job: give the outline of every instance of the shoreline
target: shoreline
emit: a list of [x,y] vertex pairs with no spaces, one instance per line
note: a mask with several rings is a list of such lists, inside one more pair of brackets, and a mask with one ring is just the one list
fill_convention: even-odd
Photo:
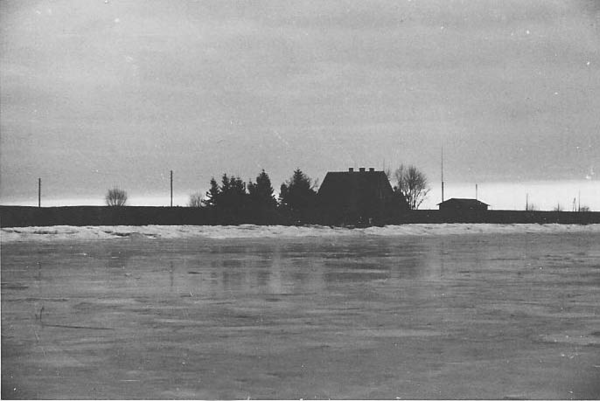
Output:
[[29,242],[80,241],[111,241],[136,243],[140,241],[216,241],[239,240],[255,241],[267,239],[275,241],[282,240],[311,241],[351,239],[371,241],[375,239],[408,238],[419,238],[474,236],[480,238],[497,235],[505,236],[566,235],[600,235],[600,224],[582,225],[550,224],[457,224],[418,224],[390,225],[382,227],[352,228],[321,226],[288,226],[276,225],[270,226],[250,225],[228,226],[157,225],[135,226],[67,226],[7,227],[0,229],[0,243],[5,244]]

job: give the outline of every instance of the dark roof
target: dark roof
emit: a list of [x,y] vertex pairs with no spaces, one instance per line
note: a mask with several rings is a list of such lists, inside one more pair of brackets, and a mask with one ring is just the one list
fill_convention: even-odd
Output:
[[466,198],[452,198],[438,204],[438,206],[441,205],[452,204],[459,205],[467,207],[475,207],[483,205],[488,206],[490,205],[488,204],[480,201],[476,199]]
[[392,195],[393,191],[386,175],[383,171],[346,171],[344,172],[328,172],[325,177],[322,183],[319,192],[319,196],[327,195],[335,197],[345,197],[351,194],[355,195],[359,193],[383,196]]
[[331,224],[351,224],[369,221],[378,222],[389,220],[408,207],[404,198],[394,193],[386,174],[382,171],[360,169],[359,171],[332,172],[327,173],[319,189],[318,198],[323,218]]

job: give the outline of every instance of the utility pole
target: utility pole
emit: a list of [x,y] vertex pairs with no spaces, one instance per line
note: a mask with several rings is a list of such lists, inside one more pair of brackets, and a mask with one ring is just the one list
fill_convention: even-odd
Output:
[[526,193],[526,209],[524,210],[528,211],[529,209],[529,203],[528,201],[529,195],[530,194]]
[[173,207],[173,172],[171,169],[170,174],[170,206]]
[[475,199],[478,200],[478,184],[475,184],[475,189],[476,195]]
[[443,151],[443,147],[442,145],[441,152],[441,194],[442,202],[444,202],[444,166],[443,161],[444,163]]
[[41,207],[41,178],[38,178],[38,207]]

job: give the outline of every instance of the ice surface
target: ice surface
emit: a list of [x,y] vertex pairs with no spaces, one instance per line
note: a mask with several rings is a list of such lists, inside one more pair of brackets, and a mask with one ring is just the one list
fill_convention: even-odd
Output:
[[71,226],[29,227],[5,228],[0,229],[0,241],[4,243],[30,241],[81,240],[105,240],[129,238],[165,238],[169,239],[186,238],[230,239],[239,238],[278,238],[343,236],[347,237],[366,236],[424,236],[506,234],[533,233],[558,234],[570,232],[585,233],[600,233],[600,224],[585,225],[537,224],[412,224],[408,225],[392,225],[383,227],[351,228],[320,226],[267,226],[251,225],[229,226],[161,226],[157,225],[141,226],[87,226],[81,227]]
[[600,399],[600,372],[598,362],[600,339],[599,282],[600,238],[599,226],[560,226],[409,225],[395,227],[352,229],[320,227],[60,227],[5,229],[2,236],[13,236],[13,243],[2,243],[2,399],[558,399]]

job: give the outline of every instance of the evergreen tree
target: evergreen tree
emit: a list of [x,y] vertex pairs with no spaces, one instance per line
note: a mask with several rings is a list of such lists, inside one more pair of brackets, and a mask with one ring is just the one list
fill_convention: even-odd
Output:
[[269,177],[263,168],[261,173],[256,177],[256,184],[250,181],[248,185],[248,191],[250,200],[255,204],[268,208],[273,208],[278,204],[274,197],[274,191]]
[[206,199],[202,200],[202,202],[205,206],[209,207],[213,207],[213,208],[217,206],[217,202],[221,192],[217,183],[214,177],[212,177],[210,183],[210,188],[207,192],[206,195]]
[[[222,178],[221,183],[218,200],[221,204],[221,206],[227,206],[225,205],[227,202],[223,200],[226,199],[230,196],[231,183],[230,185],[230,178],[226,175],[228,174],[223,174]],[[232,179],[234,178],[233,176]]]
[[221,191],[225,198],[224,200],[226,207],[227,207],[233,210],[238,214],[244,207],[246,202],[247,195],[246,188],[246,184],[238,177],[233,176],[229,178],[229,183],[226,191],[223,187]]
[[290,217],[295,223],[304,223],[312,221],[316,217],[317,195],[316,189],[317,184],[315,183],[299,169],[294,171],[292,178],[281,185],[280,198],[280,204],[282,208]]
[[269,176],[263,169],[256,179],[256,183],[250,181],[248,185],[249,211],[252,222],[262,224],[271,224],[276,222],[279,220],[277,210],[277,202],[274,196],[274,191]]
[[229,177],[225,174],[223,174],[220,188],[218,188],[218,194],[215,199],[215,205],[219,218],[225,223],[239,223],[245,215],[247,199],[246,184],[238,177],[233,176]]

